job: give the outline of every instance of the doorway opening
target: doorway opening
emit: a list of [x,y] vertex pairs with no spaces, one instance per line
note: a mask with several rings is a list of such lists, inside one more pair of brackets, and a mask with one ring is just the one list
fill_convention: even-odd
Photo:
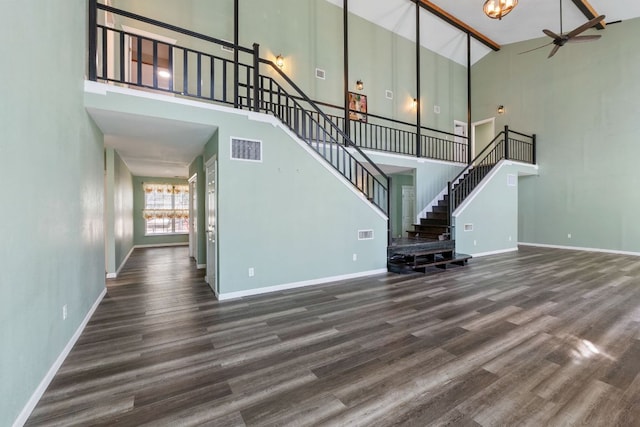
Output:
[[472,123],[471,131],[472,149],[472,160],[478,155],[491,143],[495,136],[495,117],[490,118]]

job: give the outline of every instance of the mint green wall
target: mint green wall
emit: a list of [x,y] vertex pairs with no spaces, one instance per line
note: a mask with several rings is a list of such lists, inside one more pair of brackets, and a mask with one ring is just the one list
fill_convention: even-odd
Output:
[[118,269],[121,267],[127,256],[134,245],[133,185],[132,176],[129,170],[116,151],[114,157],[114,225],[115,249],[115,263]]
[[133,247],[133,191],[132,176],[126,165],[113,148],[105,148],[105,227],[106,273],[114,274],[120,269],[128,254]]
[[478,118],[493,116],[497,105],[504,104],[507,113],[497,117],[497,129],[507,124],[518,130],[537,133],[538,137],[538,160],[541,176],[522,180],[520,203],[520,240],[524,242],[640,252],[640,229],[637,225],[637,213],[640,209],[640,193],[633,190],[638,182],[636,160],[640,155],[640,129],[637,122],[640,93],[640,56],[636,41],[640,39],[640,18],[607,26],[600,40],[590,43],[565,45],[552,59],[546,59],[547,49],[522,55],[518,53],[549,41],[544,38],[506,46],[499,52],[490,54],[473,66],[474,116]]
[[[250,48],[254,42],[260,43],[261,56],[273,60],[279,53],[285,57],[284,72],[312,99],[342,106],[343,102],[343,9],[323,0],[264,0],[259,2],[240,2],[240,44]],[[415,43],[350,13],[349,18],[349,90],[355,91],[355,80],[362,79],[366,87],[360,92],[368,96],[369,112],[375,114],[415,123],[417,114],[411,107],[411,100],[417,96],[416,85]],[[421,52],[422,125],[452,132],[454,119],[466,121],[466,68],[422,47]],[[171,0],[115,0],[114,6],[225,40],[233,41],[233,1],[184,0],[179,2]],[[166,36],[178,39],[178,44],[187,45],[231,59],[232,54],[167,31]],[[119,18],[116,23],[135,26],[148,31],[159,32],[151,27]],[[322,68],[326,73],[326,80],[315,78],[315,68]],[[384,97],[386,89],[394,91],[394,97],[391,101]],[[434,105],[441,106],[440,114],[434,114]],[[243,53],[240,59],[246,62],[252,59]],[[337,114],[335,110],[326,107],[326,113]],[[181,72],[179,63],[176,78]]]
[[144,207],[144,198],[143,183],[169,184],[188,185],[187,179],[149,177],[145,177],[133,176],[133,217],[134,245],[153,245],[174,244],[183,243],[188,244],[188,234],[183,234],[151,236],[145,236],[145,222],[142,214]]
[[[529,175],[537,173],[533,166],[509,162],[503,162],[490,174],[490,178],[485,178],[482,189],[478,191],[477,196],[473,193],[463,205],[454,212],[456,251],[471,255],[484,254],[517,249],[518,235],[518,185],[526,179],[524,176],[519,179],[520,175]],[[508,186],[508,175],[514,175],[516,186]],[[464,231],[464,224],[472,224],[473,231]]]
[[[218,212],[219,284],[221,294],[382,269],[386,267],[386,220],[365,200],[337,178],[319,161],[301,147],[280,128],[268,123],[252,121],[242,116],[230,114],[220,125],[218,133]],[[230,159],[230,136],[263,140],[263,162],[245,162]],[[375,240],[358,241],[358,230],[374,229]],[[248,277],[248,268],[255,268],[255,277]],[[357,261],[353,261],[353,254],[357,254]]]
[[415,177],[416,197],[416,214],[420,213],[442,190],[446,188],[448,181],[454,178],[464,167],[464,165],[411,157],[382,154],[378,152],[367,151],[367,154],[373,162],[384,167],[385,165],[410,169]]
[[[199,155],[189,166],[189,177],[191,177],[195,174],[197,178],[196,187],[197,187],[196,202],[197,215],[196,219],[197,235],[198,239],[197,246],[198,252],[196,255],[196,263],[200,265],[206,264],[206,230],[205,211],[206,179],[204,168],[203,156]],[[211,138],[215,138],[217,134],[216,134]]]
[[104,175],[104,228],[105,250],[105,269],[107,274],[115,274],[118,268],[115,255],[116,250],[115,235],[115,214],[114,201],[115,177],[114,179],[115,169],[114,165],[115,151],[113,148],[104,148],[104,162],[105,166]]
[[[7,42],[0,45],[0,57],[4,59],[2,70],[4,84],[0,86],[0,177],[5,184],[2,197],[7,203],[0,212],[0,341],[0,426],[12,425],[42,380],[71,338],[104,288],[105,278],[103,219],[103,143],[101,133],[88,116],[83,105],[83,89],[86,43],[86,1],[45,2],[33,0],[3,2],[3,23],[0,27],[0,36]],[[62,307],[66,303],[68,308],[68,319],[62,320]]]

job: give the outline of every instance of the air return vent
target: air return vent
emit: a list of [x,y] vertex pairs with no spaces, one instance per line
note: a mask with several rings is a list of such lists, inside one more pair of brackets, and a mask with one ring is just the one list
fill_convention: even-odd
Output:
[[464,230],[465,232],[472,231],[473,231],[473,224],[469,223],[468,224],[464,224]]
[[325,70],[317,68],[315,70],[315,77],[319,79],[325,80],[326,76],[326,74]]
[[245,139],[233,137],[231,139],[231,159],[248,161],[261,162],[262,160],[262,141]]
[[372,230],[359,230],[358,233],[358,240],[370,240],[374,239],[374,231]]
[[517,184],[517,180],[516,175],[512,174],[508,174],[507,177],[507,185],[510,186],[516,186]]

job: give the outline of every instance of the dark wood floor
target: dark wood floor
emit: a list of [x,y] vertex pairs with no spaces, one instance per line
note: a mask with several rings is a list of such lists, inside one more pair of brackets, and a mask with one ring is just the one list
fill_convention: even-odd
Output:
[[216,425],[382,425],[486,426],[543,425],[640,426],[640,258],[634,257],[521,247],[520,252],[471,260],[469,266],[408,277],[390,274],[218,303],[182,247],[136,250],[119,278],[108,283],[108,293],[28,421],[27,425]]

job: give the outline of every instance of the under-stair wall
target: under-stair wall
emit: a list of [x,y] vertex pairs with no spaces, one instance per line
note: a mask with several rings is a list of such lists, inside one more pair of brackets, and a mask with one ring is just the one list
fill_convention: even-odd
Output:
[[538,166],[505,160],[501,160],[465,200],[453,213],[454,234],[456,243],[456,251],[469,254],[475,257],[517,250],[518,234],[518,191],[519,177],[538,174]]

